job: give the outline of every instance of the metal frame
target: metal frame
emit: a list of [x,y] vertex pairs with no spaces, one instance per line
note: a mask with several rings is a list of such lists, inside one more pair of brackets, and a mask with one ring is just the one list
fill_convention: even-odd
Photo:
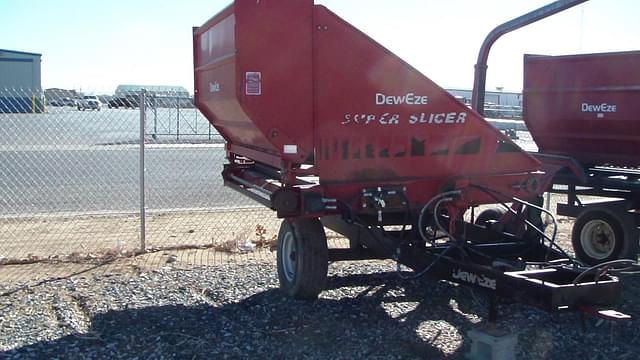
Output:
[[[517,268],[524,267],[524,261],[545,262],[552,265],[555,261],[566,260],[563,254],[538,241],[519,238],[506,234],[500,234],[470,223],[458,223],[460,230],[459,235],[465,234],[469,237],[459,240],[470,243],[475,252],[466,252],[464,248],[449,244],[438,245],[433,247],[421,247],[408,243],[397,249],[386,248],[380,243],[386,240],[398,238],[400,232],[385,232],[375,229],[362,230],[362,226],[345,221],[342,216],[322,217],[323,225],[351,239],[355,237],[359,243],[363,243],[373,256],[367,258],[392,258],[402,264],[411,268],[418,274],[423,274],[433,278],[447,280],[481,290],[491,296],[499,296],[537,307],[550,312],[556,312],[587,309],[614,304],[620,299],[622,288],[616,277],[608,276],[597,278],[593,275],[584,277],[583,270],[567,265],[558,265],[542,269],[526,270]],[[367,254],[358,247],[352,250],[353,256],[335,260],[351,260],[358,259],[355,254]],[[494,243],[473,243],[484,238],[494,240]],[[343,254],[349,253],[347,249],[340,249]]]
[[[595,206],[615,208],[624,211],[635,209],[640,209],[640,169],[635,169],[603,167],[584,168],[586,179],[581,179],[566,171],[557,173],[553,180],[553,185],[563,185],[567,189],[563,189],[552,186],[548,192],[567,195],[567,203],[558,203],[557,214],[565,216],[576,217],[586,208]],[[605,198],[609,198],[610,200],[587,203],[580,200],[578,196],[593,196]],[[635,213],[636,221],[640,221],[640,214]]]
[[[359,195],[367,206],[357,209],[347,209],[344,204],[339,204],[320,197],[324,209],[311,215],[320,218],[324,226],[350,239],[351,248],[329,249],[329,261],[377,259],[392,259],[414,270],[417,274],[450,281],[478,289],[493,297],[497,296],[507,298],[552,312],[575,310],[590,311],[595,307],[612,305],[621,298],[621,284],[616,277],[607,275],[583,274],[584,269],[563,262],[568,260],[563,252],[553,248],[538,237],[525,233],[517,235],[500,232],[460,220],[452,221],[451,229],[457,229],[450,237],[457,240],[430,245],[420,241],[418,230],[419,209],[406,207],[409,216],[403,216],[398,207],[376,208],[372,206],[374,199],[381,196],[387,196],[387,201],[393,202],[403,198],[402,188],[364,190]],[[296,187],[284,186],[280,180],[284,173],[265,164],[250,162],[246,164],[234,163],[227,165],[223,173],[225,184],[242,193],[277,211],[275,193]],[[318,194],[318,189],[312,188],[298,188],[299,201],[310,194]],[[547,268],[526,269],[527,262],[545,264]],[[540,211],[532,210],[526,217],[531,220],[540,216]],[[404,230],[393,229],[385,230],[386,225],[402,225]],[[442,222],[450,222],[445,216]],[[300,184],[307,183],[300,178]]]

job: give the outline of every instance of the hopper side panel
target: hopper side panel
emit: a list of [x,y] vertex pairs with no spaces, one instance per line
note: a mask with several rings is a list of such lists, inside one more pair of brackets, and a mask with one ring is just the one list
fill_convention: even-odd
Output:
[[195,102],[197,107],[224,138],[228,142],[254,148],[265,152],[276,153],[277,151],[246,112],[239,100],[241,82],[238,78],[238,58],[236,46],[236,23],[235,6],[230,6],[203,26],[194,30],[194,50]]
[[262,1],[236,1],[236,40],[237,58],[238,100],[248,117],[283,158],[290,161],[300,163],[310,158],[313,153],[313,102],[312,55],[312,0],[281,1],[264,0]]
[[[457,176],[527,172],[538,169],[539,163],[519,148],[478,114],[461,103],[443,89],[376,42],[323,7],[316,5],[314,38],[315,50],[316,103],[316,161],[321,180],[325,182],[366,181],[400,181],[404,179],[430,178],[443,180]],[[425,47],[425,56],[443,56],[429,53],[429,49]]]

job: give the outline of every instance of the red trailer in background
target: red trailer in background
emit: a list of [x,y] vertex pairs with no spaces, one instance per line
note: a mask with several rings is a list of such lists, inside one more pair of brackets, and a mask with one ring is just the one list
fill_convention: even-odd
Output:
[[[281,288],[295,298],[315,298],[324,286],[328,261],[391,258],[415,271],[414,277],[426,274],[482,289],[490,294],[509,297],[553,312],[614,303],[619,299],[621,287],[616,277],[581,267],[555,244],[555,236],[546,236],[541,217],[542,193],[550,186],[555,173],[567,165],[579,174],[571,160],[556,158],[538,158],[524,151],[473,111],[415,69],[323,6],[314,5],[312,0],[289,1],[237,1],[194,31],[195,103],[226,140],[228,162],[222,174],[225,184],[273,209],[283,220],[278,238],[277,264]],[[465,222],[465,213],[479,204],[511,203],[508,229],[495,225],[490,213]],[[350,248],[328,250],[324,226],[348,237]]]
[[559,203],[557,207],[558,214],[577,218],[572,231],[572,243],[577,256],[584,262],[592,265],[616,259],[637,259],[640,218],[640,110],[640,51],[626,52],[557,56],[526,55],[524,59],[524,120],[541,153],[571,157],[579,162],[585,174],[584,178],[578,178],[572,173],[560,171],[555,177],[550,191],[567,195],[567,203]]
[[524,104],[523,115],[528,128],[540,151],[544,153],[568,156],[587,166],[599,165],[640,167],[640,72],[640,51],[626,52],[557,56],[524,55]]

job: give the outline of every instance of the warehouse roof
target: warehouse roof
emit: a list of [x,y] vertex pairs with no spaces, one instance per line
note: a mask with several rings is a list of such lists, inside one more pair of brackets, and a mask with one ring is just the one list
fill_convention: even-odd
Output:
[[28,55],[37,56],[41,56],[43,55],[38,53],[34,53],[19,51],[3,49],[0,49],[0,53],[5,53],[21,55]]

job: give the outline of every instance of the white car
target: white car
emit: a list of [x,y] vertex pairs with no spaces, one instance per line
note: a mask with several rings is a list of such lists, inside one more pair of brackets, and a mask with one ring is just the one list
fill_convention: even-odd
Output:
[[102,104],[96,95],[85,95],[78,103],[78,107],[77,105],[78,110],[83,110],[88,109],[100,111]]

